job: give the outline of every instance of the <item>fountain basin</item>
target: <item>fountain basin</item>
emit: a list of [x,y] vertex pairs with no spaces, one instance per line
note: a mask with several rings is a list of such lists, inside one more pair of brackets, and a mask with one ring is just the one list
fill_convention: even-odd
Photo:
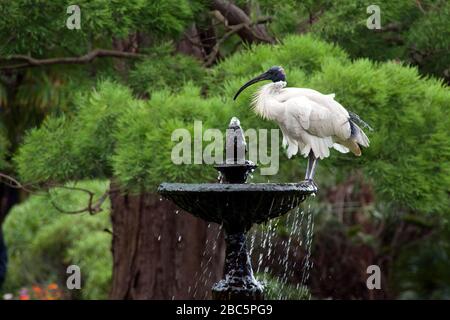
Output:
[[162,183],[158,189],[158,193],[171,200],[182,209],[208,222],[214,222],[223,225],[228,234],[248,231],[254,223],[261,223],[282,215],[296,207],[310,195],[317,192],[316,187],[308,182],[288,183],[279,184],[275,183],[237,184],[224,184],[212,183],[196,184],[174,183]]

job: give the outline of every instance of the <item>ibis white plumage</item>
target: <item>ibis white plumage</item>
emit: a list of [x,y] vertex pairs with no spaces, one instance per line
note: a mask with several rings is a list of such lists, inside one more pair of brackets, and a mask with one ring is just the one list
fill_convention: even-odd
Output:
[[361,147],[369,147],[369,140],[364,132],[357,124],[359,117],[349,112],[339,103],[335,99],[335,94],[323,94],[313,89],[301,88],[286,88],[286,75],[282,67],[275,66],[242,86],[236,94],[234,100],[247,87],[257,82],[270,79],[272,82],[261,87],[255,95],[252,104],[254,111],[262,117],[277,122],[283,134],[283,144],[287,149],[287,154],[289,158],[299,153],[308,159],[308,164],[305,179],[313,182],[317,160],[327,158],[330,154],[330,149],[333,148],[342,153],[346,153],[350,151],[357,156],[361,155]]

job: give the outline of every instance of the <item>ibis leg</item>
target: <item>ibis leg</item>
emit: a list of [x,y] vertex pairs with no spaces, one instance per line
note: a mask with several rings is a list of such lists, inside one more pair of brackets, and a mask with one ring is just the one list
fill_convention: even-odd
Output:
[[305,180],[313,180],[317,164],[317,160],[319,160],[313,155],[315,154],[311,151],[309,154],[308,159],[307,169],[305,177]]

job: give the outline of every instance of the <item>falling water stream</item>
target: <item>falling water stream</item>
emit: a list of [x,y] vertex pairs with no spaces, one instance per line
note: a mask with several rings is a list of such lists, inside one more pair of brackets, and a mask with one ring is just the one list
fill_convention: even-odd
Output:
[[[216,281],[216,279],[212,279],[212,274],[210,270],[213,270],[210,267],[212,262],[212,258],[215,254],[217,249],[217,245],[221,234],[222,227],[220,224],[217,229],[219,229],[215,237],[214,237],[211,242],[208,238],[205,243],[205,248],[203,252],[200,266],[200,270],[196,271],[194,278],[197,279],[193,288],[191,287],[188,288],[188,294],[192,291],[192,295],[194,299],[207,299],[210,293],[209,289],[203,292],[199,292],[199,286],[204,288],[210,286],[212,282]],[[207,223],[207,229],[211,228],[211,223]]]
[[[298,208],[293,209],[284,217],[271,220],[264,226],[258,226],[253,228],[249,237],[250,254],[253,260],[258,262],[255,269],[259,277],[264,277],[260,280],[267,282],[269,275],[276,275],[271,277],[277,281],[279,285],[275,289],[274,293],[272,289],[272,298],[281,299],[289,299],[284,290],[286,286],[294,287],[299,293],[295,296],[300,296],[304,299],[311,299],[307,286],[313,264],[311,260],[312,243],[314,228],[314,221],[311,207],[307,200],[305,203],[307,209],[303,211]],[[280,232],[278,224],[284,230]]]
[[[248,233],[247,243],[257,277],[264,282],[268,282],[269,276],[279,284],[272,293],[271,297],[277,299],[290,299],[291,297],[285,293],[287,287],[294,288],[298,292],[297,296],[306,299],[311,299],[307,286],[313,264],[311,259],[314,222],[310,199],[300,206],[307,209],[301,210],[298,206],[283,217],[270,220],[266,224],[254,226]],[[189,287],[188,291],[192,293],[194,299],[205,299],[209,294],[209,289],[205,292],[199,292],[200,287],[204,288],[213,281],[210,266],[219,240],[220,232],[211,240],[207,240],[202,256],[201,268],[194,276],[197,280],[193,287]],[[212,224],[208,224],[209,229]]]

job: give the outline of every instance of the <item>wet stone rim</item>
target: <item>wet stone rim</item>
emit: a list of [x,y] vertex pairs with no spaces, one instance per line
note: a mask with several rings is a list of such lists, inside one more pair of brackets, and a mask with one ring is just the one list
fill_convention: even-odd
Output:
[[230,184],[206,183],[195,184],[183,183],[162,183],[158,188],[158,193],[164,195],[176,192],[184,193],[186,192],[190,193],[201,192],[262,192],[298,192],[307,195],[317,192],[317,189],[312,185],[306,182],[300,183],[262,183]]

